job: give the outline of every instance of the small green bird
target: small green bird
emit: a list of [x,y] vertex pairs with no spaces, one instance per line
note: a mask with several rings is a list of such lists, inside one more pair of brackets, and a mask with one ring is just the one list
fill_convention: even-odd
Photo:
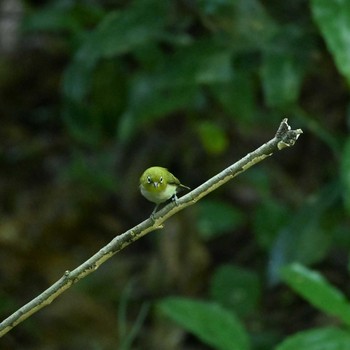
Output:
[[142,195],[151,202],[156,203],[156,206],[153,211],[151,215],[154,215],[158,207],[161,203],[165,202],[171,198],[176,202],[177,200],[177,194],[181,189],[185,189],[190,190],[190,188],[180,183],[178,179],[164,167],[155,166],[149,168],[145,170],[140,179],[140,190]]

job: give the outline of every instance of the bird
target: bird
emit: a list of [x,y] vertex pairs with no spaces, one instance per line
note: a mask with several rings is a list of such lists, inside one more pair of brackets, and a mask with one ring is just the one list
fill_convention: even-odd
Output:
[[177,193],[183,189],[191,190],[189,187],[184,185],[166,168],[158,166],[154,166],[149,168],[144,171],[140,178],[140,191],[143,196],[148,200],[156,204],[156,206],[152,212],[151,217],[155,214],[160,204],[165,202],[170,199],[171,199],[177,202]]

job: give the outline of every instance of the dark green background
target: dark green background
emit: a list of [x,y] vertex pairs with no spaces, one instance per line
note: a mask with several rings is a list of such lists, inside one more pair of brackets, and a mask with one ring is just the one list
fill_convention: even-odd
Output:
[[[194,188],[273,137],[282,119],[288,117],[292,128],[302,128],[304,132],[294,147],[277,153],[166,222],[164,229],[151,233],[119,253],[94,273],[73,287],[52,304],[18,326],[0,340],[0,347],[5,349],[144,349],[177,350],[230,349],[206,328],[211,324],[223,330],[227,320],[238,335],[232,339],[232,349],[275,350],[317,349],[295,334],[300,331],[311,330],[306,336],[331,345],[330,349],[349,349],[348,316],[327,306],[350,292],[348,273],[350,189],[349,89],[350,77],[350,1],[313,0],[309,1],[244,0],[16,1],[6,7],[11,1],[3,0],[0,22],[13,24],[14,31],[1,25],[0,35],[0,314],[5,318],[61,277],[65,270],[74,269],[117,235],[148,217],[154,206],[139,195],[138,178],[149,165],[167,166],[184,184]],[[281,276],[280,268],[294,262],[302,264],[288,266]],[[313,277],[322,279],[320,285],[312,285]],[[318,271],[317,277],[302,265]],[[202,301],[192,304],[183,297]],[[339,287],[339,294],[327,291]]]

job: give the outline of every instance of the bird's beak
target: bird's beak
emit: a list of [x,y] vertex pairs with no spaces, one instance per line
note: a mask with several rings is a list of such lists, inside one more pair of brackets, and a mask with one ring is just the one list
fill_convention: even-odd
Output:
[[153,182],[154,187],[156,188],[160,185],[159,184],[158,182]]

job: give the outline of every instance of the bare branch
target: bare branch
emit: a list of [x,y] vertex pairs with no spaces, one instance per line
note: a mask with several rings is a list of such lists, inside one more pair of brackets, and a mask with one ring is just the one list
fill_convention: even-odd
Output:
[[237,162],[227,168],[178,200],[177,203],[171,203],[155,214],[153,218],[149,218],[131,229],[122,234],[117,236],[108,244],[89,259],[72,271],[66,271],[63,276],[46,290],[38,296],[15,312],[0,324],[0,338],[17,325],[44,307],[48,305],[66,290],[81,279],[93,272],[102,264],[109,259],[115,254],[130,244],[148,233],[161,228],[164,221],[182,209],[195,203],[199,200],[247,169],[266,158],[272,155],[273,151],[293,146],[302,132],[302,129],[292,130],[288,124],[285,118],[281,123],[275,137]]

